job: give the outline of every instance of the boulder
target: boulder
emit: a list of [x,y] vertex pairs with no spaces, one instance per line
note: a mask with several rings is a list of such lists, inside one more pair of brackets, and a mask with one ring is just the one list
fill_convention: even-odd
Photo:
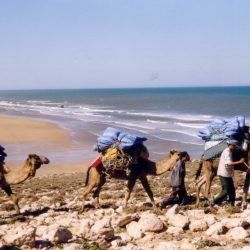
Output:
[[5,236],[3,238],[3,242],[6,244],[14,244],[15,246],[22,247],[28,247],[33,248],[35,245],[35,240],[36,228],[30,227],[32,228],[28,228],[24,226],[20,226],[13,230],[9,230]]
[[129,223],[131,224],[126,225],[127,232],[129,236],[130,236],[134,239],[139,239],[143,237],[143,235],[144,235],[138,222],[132,221],[134,222]]
[[72,243],[68,244],[64,244],[63,246],[63,250],[84,250],[84,247],[80,244],[75,243]]
[[163,222],[154,214],[152,213],[143,213],[141,216],[140,220],[138,222],[143,232],[158,232],[163,230],[164,226]]
[[176,227],[170,226],[170,228],[169,226],[166,232],[166,233],[174,235],[178,235],[184,232],[182,228],[178,227]]
[[56,244],[65,243],[67,243],[71,238],[72,240],[72,233],[68,229],[61,226],[55,225],[51,225],[53,226],[48,227],[42,236],[42,239],[47,240]]
[[203,219],[207,224],[209,227],[217,222],[217,221],[216,217],[212,214],[206,214]]
[[114,230],[111,226],[111,218],[109,217],[104,217],[103,219],[96,221],[92,227],[91,227],[90,231],[90,235],[91,239],[95,240],[96,239],[101,238],[107,240],[112,239],[114,236]]
[[117,222],[117,226],[120,227],[124,227],[128,224],[133,221],[135,221],[139,219],[139,216],[137,215],[127,215],[120,217]]
[[192,220],[191,221],[189,225],[189,229],[193,232],[195,232],[204,231],[208,229],[208,227],[207,222],[203,220],[194,219]]
[[188,227],[189,223],[189,218],[187,216],[179,214],[175,214],[168,218],[168,224],[170,224],[170,225],[184,229],[186,229]]
[[236,218],[225,218],[221,220],[221,223],[226,227],[229,229],[237,227],[244,227],[248,225],[248,221],[247,223],[244,219]]
[[240,227],[236,227],[231,229],[230,229],[228,233],[227,232],[226,236],[230,236],[233,240],[242,240],[248,237],[249,235],[249,234],[244,228]]
[[206,232],[206,235],[211,236],[217,235],[224,234],[226,233],[227,229],[221,222],[218,222],[214,224],[209,227]]
[[178,243],[169,241],[170,242],[164,242],[158,243],[160,244],[153,249],[155,250],[179,250],[180,248]]
[[178,213],[180,209],[179,205],[177,204],[175,205],[168,209],[168,210],[165,215],[167,219],[171,218],[172,216],[178,214]]

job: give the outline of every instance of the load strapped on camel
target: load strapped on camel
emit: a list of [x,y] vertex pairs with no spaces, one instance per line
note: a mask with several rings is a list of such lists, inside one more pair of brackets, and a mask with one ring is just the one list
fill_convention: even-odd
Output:
[[97,141],[94,149],[101,153],[101,157],[94,162],[98,162],[97,163],[101,161],[107,173],[110,173],[115,170],[122,170],[129,171],[130,168],[138,163],[138,157],[140,156],[146,158],[148,157],[148,153],[147,148],[142,143],[147,140],[147,138],[134,135],[127,134],[115,128],[109,127],[103,132],[103,135],[97,138]]
[[246,151],[249,149],[247,148],[249,137],[249,127],[245,125],[245,117],[241,115],[242,116],[237,116],[228,121],[221,119],[216,119],[212,122],[205,128],[199,130],[198,136],[202,138],[205,142],[204,152],[203,157],[205,160],[209,160],[219,156],[222,152],[227,146],[227,141],[231,139],[236,139],[239,143],[239,148],[244,151]]

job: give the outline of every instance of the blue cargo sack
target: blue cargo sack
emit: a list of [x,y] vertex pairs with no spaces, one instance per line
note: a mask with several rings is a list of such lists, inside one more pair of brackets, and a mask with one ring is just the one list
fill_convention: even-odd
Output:
[[96,147],[99,151],[104,151],[111,147],[119,147],[122,149],[129,149],[132,147],[142,143],[148,139],[145,137],[139,137],[141,136],[127,134],[115,128],[109,127],[104,130],[103,135],[97,138]]

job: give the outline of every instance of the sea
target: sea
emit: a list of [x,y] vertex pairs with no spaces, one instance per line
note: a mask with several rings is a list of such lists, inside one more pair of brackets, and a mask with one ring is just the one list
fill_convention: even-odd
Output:
[[[47,90],[22,90],[0,91],[0,111],[2,115],[23,116],[53,122],[64,128],[68,129],[71,133],[72,140],[79,144],[83,143],[83,149],[68,154],[77,154],[85,160],[91,160],[97,153],[92,150],[97,137],[100,136],[107,127],[112,127],[117,128],[124,132],[146,137],[147,141],[145,143],[150,153],[150,157],[157,160],[161,158],[165,155],[173,148],[188,151],[192,158],[196,159],[200,157],[204,149],[204,143],[198,135],[199,129],[205,127],[213,120],[219,118],[229,120],[238,115],[245,115],[247,124],[249,123],[250,115],[250,87],[190,87],[188,88],[128,88],[106,89],[69,89]],[[86,132],[89,135],[86,140]]]

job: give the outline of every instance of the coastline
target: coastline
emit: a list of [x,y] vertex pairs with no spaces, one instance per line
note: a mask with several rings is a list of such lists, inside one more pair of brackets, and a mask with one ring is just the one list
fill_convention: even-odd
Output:
[[79,172],[84,172],[88,166],[89,162],[83,158],[78,157],[78,152],[82,150],[82,145],[79,144],[72,140],[70,131],[57,125],[56,123],[44,121],[39,121],[35,119],[19,116],[12,116],[0,115],[0,131],[1,145],[4,147],[7,154],[6,163],[11,169],[16,168],[24,162],[29,154],[34,153],[48,157],[50,160],[50,164],[41,168],[37,172],[37,176],[42,176],[56,174]]

